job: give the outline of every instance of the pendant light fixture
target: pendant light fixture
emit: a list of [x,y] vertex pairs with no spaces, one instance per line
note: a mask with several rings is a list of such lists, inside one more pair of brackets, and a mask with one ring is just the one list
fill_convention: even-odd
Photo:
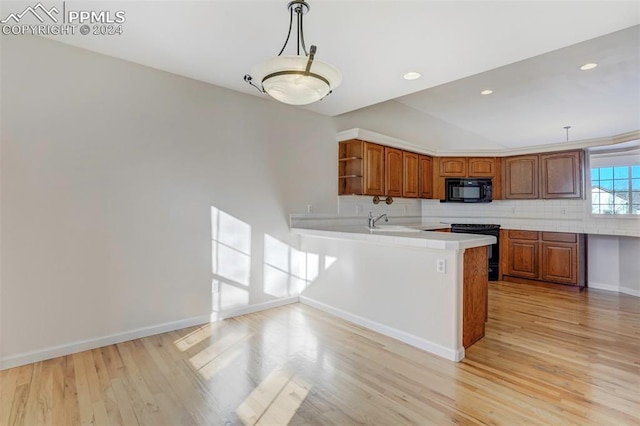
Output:
[[[303,31],[303,16],[308,12],[310,7],[305,0],[294,0],[287,3],[290,14],[289,30],[284,45],[277,56],[264,62],[257,64],[252,71],[252,75],[248,74],[244,75],[244,81],[253,86],[261,92],[266,93],[280,102],[293,105],[303,105],[310,104],[324,98],[340,85],[342,78],[341,72],[334,66],[315,58],[317,47],[313,44],[307,53]],[[294,17],[296,14],[297,28],[297,43],[295,55],[282,55],[290,39]]]

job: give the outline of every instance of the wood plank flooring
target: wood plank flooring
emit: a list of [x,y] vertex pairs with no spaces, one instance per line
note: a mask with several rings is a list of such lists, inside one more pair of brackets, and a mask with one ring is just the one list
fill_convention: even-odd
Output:
[[381,425],[510,424],[640,425],[640,298],[590,290],[578,293],[504,282],[490,283],[489,316],[485,338],[468,349],[463,363],[450,362],[300,304],[291,305],[241,317],[92,350],[0,372],[0,425],[242,425],[326,424],[331,425],[377,424]]

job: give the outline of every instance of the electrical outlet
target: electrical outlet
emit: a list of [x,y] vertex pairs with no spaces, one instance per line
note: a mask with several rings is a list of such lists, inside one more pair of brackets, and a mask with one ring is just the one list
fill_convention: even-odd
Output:
[[310,214],[313,212],[313,206],[312,204],[308,204],[307,207],[307,213]]
[[446,273],[446,263],[445,259],[437,259],[436,269],[438,273]]

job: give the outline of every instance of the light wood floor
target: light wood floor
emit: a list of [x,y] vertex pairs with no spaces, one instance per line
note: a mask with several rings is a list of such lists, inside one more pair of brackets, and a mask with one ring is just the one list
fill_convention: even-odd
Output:
[[85,424],[163,425],[292,424],[421,424],[575,424],[616,425],[640,423],[640,298],[595,291],[575,293],[500,282],[490,284],[490,309],[486,337],[468,350],[466,359],[460,363],[450,362],[299,304],[93,350],[0,372],[0,425],[62,425]]

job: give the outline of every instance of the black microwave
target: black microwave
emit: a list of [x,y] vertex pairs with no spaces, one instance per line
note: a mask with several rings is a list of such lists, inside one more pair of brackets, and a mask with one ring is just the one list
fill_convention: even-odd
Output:
[[492,180],[489,178],[445,178],[445,202],[464,202],[469,203],[492,202]]

